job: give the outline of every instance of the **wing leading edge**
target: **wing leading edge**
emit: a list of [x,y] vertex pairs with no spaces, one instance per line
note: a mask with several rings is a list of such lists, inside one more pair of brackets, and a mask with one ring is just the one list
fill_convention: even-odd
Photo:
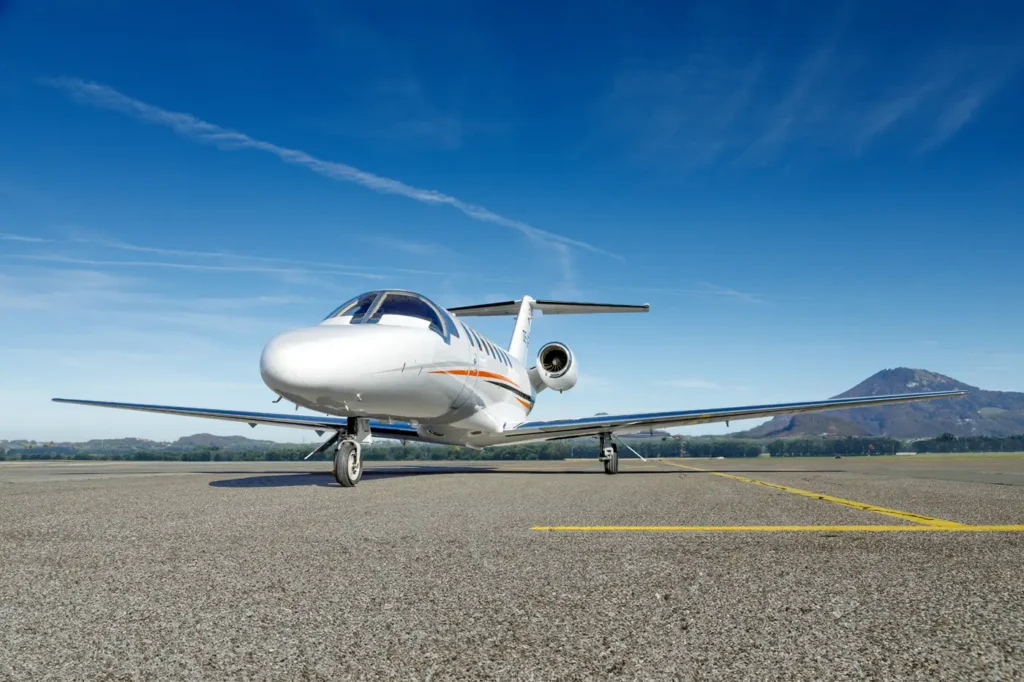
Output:
[[[640,431],[650,428],[664,428],[738,420],[910,402],[964,396],[967,391],[942,391],[922,393],[836,399],[818,401],[742,407],[593,417],[569,420],[527,422],[502,433],[496,445],[597,435],[603,433],[624,433]],[[348,424],[346,418],[314,415],[289,415],[269,413],[58,398],[53,402],[223,420],[228,421],[309,429],[319,431],[340,430]],[[371,432],[378,437],[415,441],[422,440],[413,426],[407,423],[370,420]]]
[[[294,415],[174,406],[168,406],[100,401],[57,398],[53,398],[54,402],[166,414],[206,418],[245,423],[254,426],[258,424],[310,429],[320,431],[342,430],[347,424],[347,418],[313,415]],[[417,441],[421,440],[415,428],[409,424],[397,422],[393,423],[377,420],[370,420],[371,433],[378,437]]]
[[579,419],[524,423],[514,429],[504,431],[501,443],[511,443],[597,435],[603,433],[624,433],[640,431],[650,428],[664,428],[784,415],[790,415],[830,410],[901,403],[964,396],[967,391],[942,391],[911,394],[834,399],[819,401],[728,408],[592,417]]

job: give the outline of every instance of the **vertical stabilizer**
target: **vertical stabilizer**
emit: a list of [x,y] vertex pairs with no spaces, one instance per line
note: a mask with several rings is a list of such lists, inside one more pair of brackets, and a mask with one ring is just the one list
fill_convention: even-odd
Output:
[[533,315],[533,308],[535,301],[532,297],[524,296],[521,302],[514,330],[509,345],[508,351],[510,355],[525,364],[528,352]]
[[459,317],[506,316],[517,315],[517,320],[508,350],[509,354],[525,364],[529,348],[531,328],[534,310],[538,310],[547,315],[609,313],[645,313],[649,311],[649,304],[633,305],[537,300],[525,295],[521,300],[500,302],[452,308],[448,311]]

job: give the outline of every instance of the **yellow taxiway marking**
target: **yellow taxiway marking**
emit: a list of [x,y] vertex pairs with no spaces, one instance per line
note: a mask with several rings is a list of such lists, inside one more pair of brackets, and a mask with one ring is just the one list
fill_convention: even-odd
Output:
[[886,515],[910,522],[936,528],[964,528],[968,526],[956,522],[849,500],[819,493],[767,482],[723,472],[713,471],[697,467],[684,465],[661,459],[662,463],[679,468],[707,473],[713,475],[770,488],[809,498],[816,499],[860,510]]
[[535,526],[530,529],[536,531],[586,532],[621,532],[625,531],[642,532],[1024,532],[1024,525],[976,525],[950,524],[948,525],[790,525],[716,526]]

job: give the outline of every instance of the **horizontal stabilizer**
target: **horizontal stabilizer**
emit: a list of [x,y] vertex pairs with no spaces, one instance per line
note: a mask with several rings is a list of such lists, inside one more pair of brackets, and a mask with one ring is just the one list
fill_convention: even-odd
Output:
[[[647,313],[650,308],[649,304],[632,305],[552,301],[540,300],[532,302],[531,309],[540,311],[546,314],[581,314],[604,313]],[[453,308],[448,311],[462,317],[509,316],[516,316],[520,312],[522,301],[518,300]]]

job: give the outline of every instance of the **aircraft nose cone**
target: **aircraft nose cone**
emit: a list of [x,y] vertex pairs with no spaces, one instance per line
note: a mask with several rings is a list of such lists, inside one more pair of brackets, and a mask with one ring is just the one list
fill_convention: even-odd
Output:
[[303,341],[293,332],[288,332],[272,338],[265,347],[261,355],[260,368],[262,378],[267,386],[280,393],[288,393],[308,387],[306,383],[300,375],[303,363]]
[[[378,414],[416,414],[404,410],[417,405],[407,390],[409,377],[419,376],[421,366],[432,359],[439,336],[432,331],[381,325],[321,326],[286,332],[273,338],[266,344],[261,357],[261,373],[264,383],[274,392],[292,402],[310,407]],[[407,365],[418,369],[405,374]]]

